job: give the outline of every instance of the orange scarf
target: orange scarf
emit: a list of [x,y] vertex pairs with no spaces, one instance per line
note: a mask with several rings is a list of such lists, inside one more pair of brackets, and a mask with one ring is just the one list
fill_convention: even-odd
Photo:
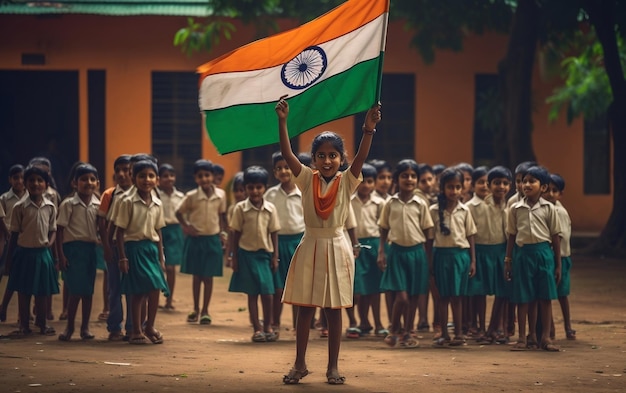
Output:
[[326,195],[322,196],[321,191],[320,177],[318,175],[318,171],[314,171],[313,178],[313,197],[316,214],[324,220],[327,220],[334,209],[338,193],[339,185],[341,178],[341,174],[338,175],[337,178],[327,190]]

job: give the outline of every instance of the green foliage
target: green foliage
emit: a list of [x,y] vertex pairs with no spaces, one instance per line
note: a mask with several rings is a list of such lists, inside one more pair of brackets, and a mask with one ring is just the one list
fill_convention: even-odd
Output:
[[188,18],[188,24],[186,27],[179,29],[174,38],[174,46],[180,46],[182,51],[188,55],[188,56],[195,52],[201,51],[205,51],[209,52],[220,43],[222,37],[229,40],[236,29],[233,24],[228,22],[217,19],[202,23],[197,22],[192,18]]
[[[602,47],[594,34],[591,32],[585,35],[580,32],[571,50],[579,55],[565,57],[561,64],[564,84],[554,90],[552,95],[545,100],[551,105],[549,116],[550,121],[556,120],[565,106],[567,119],[570,124],[574,119],[582,115],[587,119],[592,120],[604,116],[613,100],[611,86],[603,65],[604,61]],[[626,64],[626,46],[623,39],[618,37],[618,45],[623,69]]]

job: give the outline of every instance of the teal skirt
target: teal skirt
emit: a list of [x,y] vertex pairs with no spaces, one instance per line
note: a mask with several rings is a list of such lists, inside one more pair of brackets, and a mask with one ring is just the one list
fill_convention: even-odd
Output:
[[95,253],[96,251],[96,266],[97,270],[101,270],[106,271],[107,269],[106,262],[104,258],[104,252],[102,244],[98,244],[97,243]]
[[162,238],[165,257],[165,265],[171,266],[180,265],[183,258],[184,248],[184,237],[182,229],[179,224],[170,224],[162,228]]
[[279,260],[278,269],[274,272],[273,272],[274,288],[278,288],[283,289],[285,285],[285,281],[291,260],[296,249],[302,238],[303,233],[298,234],[286,235],[278,235],[278,242]]
[[383,273],[378,266],[377,261],[378,252],[380,244],[380,239],[372,237],[370,238],[363,238],[359,239],[359,244],[369,246],[372,248],[361,248],[359,255],[355,262],[355,274],[354,293],[360,295],[366,295],[377,294],[381,292],[381,281]]
[[49,248],[28,248],[18,247],[13,255],[9,279],[7,285],[8,289],[25,295],[46,296],[59,293],[58,276],[52,256]]
[[274,282],[271,267],[271,253],[264,251],[257,251],[251,252],[238,248],[238,270],[232,274],[229,287],[229,292],[235,292],[244,293],[250,295],[266,295],[275,293]]
[[392,243],[387,254],[387,266],[382,275],[380,286],[380,290],[385,291],[406,291],[409,296],[413,296],[428,293],[428,288],[429,272],[428,261],[422,244],[406,247]]
[[469,249],[465,248],[443,248],[435,247],[433,251],[433,266],[436,285],[441,297],[460,296],[466,296],[468,288],[470,260]]
[[159,259],[159,254],[157,244],[150,240],[124,242],[126,255],[128,259],[129,269],[128,273],[122,273],[121,286],[121,293],[128,295],[144,295],[154,290],[160,290],[166,297],[169,296],[169,289],[164,276]]
[[551,300],[557,298],[556,281],[554,275],[555,266],[554,259],[554,255],[550,243],[546,242],[530,244],[520,247],[512,264],[512,276],[513,292],[510,300],[514,303],[528,303],[535,300]]
[[562,297],[569,296],[570,292],[570,272],[572,264],[571,257],[561,257],[562,264],[561,273],[561,280],[557,287],[557,293],[558,297]]
[[187,236],[184,243],[184,254],[180,271],[184,273],[202,277],[223,276],[223,253],[219,235],[213,235],[211,236],[196,236],[198,237]]
[[474,277],[470,278],[468,284],[468,296],[493,295],[504,294],[504,285],[505,281],[504,274],[504,258],[506,254],[506,243],[490,245],[475,244],[476,262],[476,272]]
[[66,270],[62,272],[62,277],[70,295],[87,296],[93,295],[94,291],[94,284],[96,276],[97,262],[97,243],[78,241],[63,243],[63,251],[68,261],[68,265]]

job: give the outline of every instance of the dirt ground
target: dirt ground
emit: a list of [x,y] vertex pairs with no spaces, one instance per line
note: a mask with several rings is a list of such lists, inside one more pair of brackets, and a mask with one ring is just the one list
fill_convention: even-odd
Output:
[[[344,386],[326,385],[326,339],[320,338],[317,331],[311,331],[308,355],[309,375],[298,385],[282,385],[282,377],[291,367],[295,352],[295,341],[291,326],[291,308],[285,307],[280,341],[273,343],[252,343],[245,296],[226,292],[231,272],[216,280],[211,312],[214,323],[209,326],[186,323],[186,313],[191,310],[190,276],[179,274],[175,296],[175,312],[158,311],[157,326],[166,338],[163,345],[134,346],[121,342],[107,342],[106,324],[96,321],[102,305],[101,293],[95,295],[91,329],[97,339],[86,342],[75,338],[68,343],[58,341],[56,337],[33,336],[27,339],[0,339],[0,380],[2,392],[111,392],[165,392],[169,391],[270,392],[314,392],[332,390],[347,392],[401,392],[405,391],[452,392],[590,392],[626,392],[626,261],[574,256],[571,303],[573,326],[577,331],[577,341],[565,341],[558,302],[554,303],[559,353],[540,351],[512,352],[507,345],[479,345],[471,341],[463,348],[431,348],[432,333],[423,334],[419,349],[390,349],[378,338],[343,339],[339,368],[348,380]],[[0,333],[6,334],[13,330],[17,313],[15,296],[8,313],[8,321],[0,325]],[[54,296],[54,312],[57,317],[61,311],[61,296]],[[63,331],[64,322],[52,321],[58,333]],[[103,275],[99,271],[96,288],[101,289]],[[6,277],[0,284],[0,291],[4,291]]]

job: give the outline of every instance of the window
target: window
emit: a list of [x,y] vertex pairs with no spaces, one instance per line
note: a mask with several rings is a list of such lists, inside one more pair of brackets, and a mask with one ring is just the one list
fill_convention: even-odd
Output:
[[610,194],[610,136],[607,127],[607,120],[605,115],[592,120],[585,120],[584,125],[584,194]]
[[202,156],[202,120],[198,104],[198,76],[193,72],[152,72],[152,152],[158,158],[160,163],[169,163],[176,168],[177,176],[177,187],[184,190],[188,190],[196,187],[193,178],[193,163]]
[[[414,157],[415,125],[415,74],[383,74],[381,101],[384,105],[384,120],[377,127],[380,132],[371,147],[368,159],[382,159],[393,165],[401,159]],[[360,143],[365,112],[355,115],[354,129],[355,133],[355,145],[354,152],[356,152]]]
[[474,163],[477,166],[483,165],[492,166],[496,158],[495,155],[494,144],[495,134],[500,128],[500,113],[498,93],[498,78],[497,74],[477,74],[475,77],[475,103],[473,151]]

